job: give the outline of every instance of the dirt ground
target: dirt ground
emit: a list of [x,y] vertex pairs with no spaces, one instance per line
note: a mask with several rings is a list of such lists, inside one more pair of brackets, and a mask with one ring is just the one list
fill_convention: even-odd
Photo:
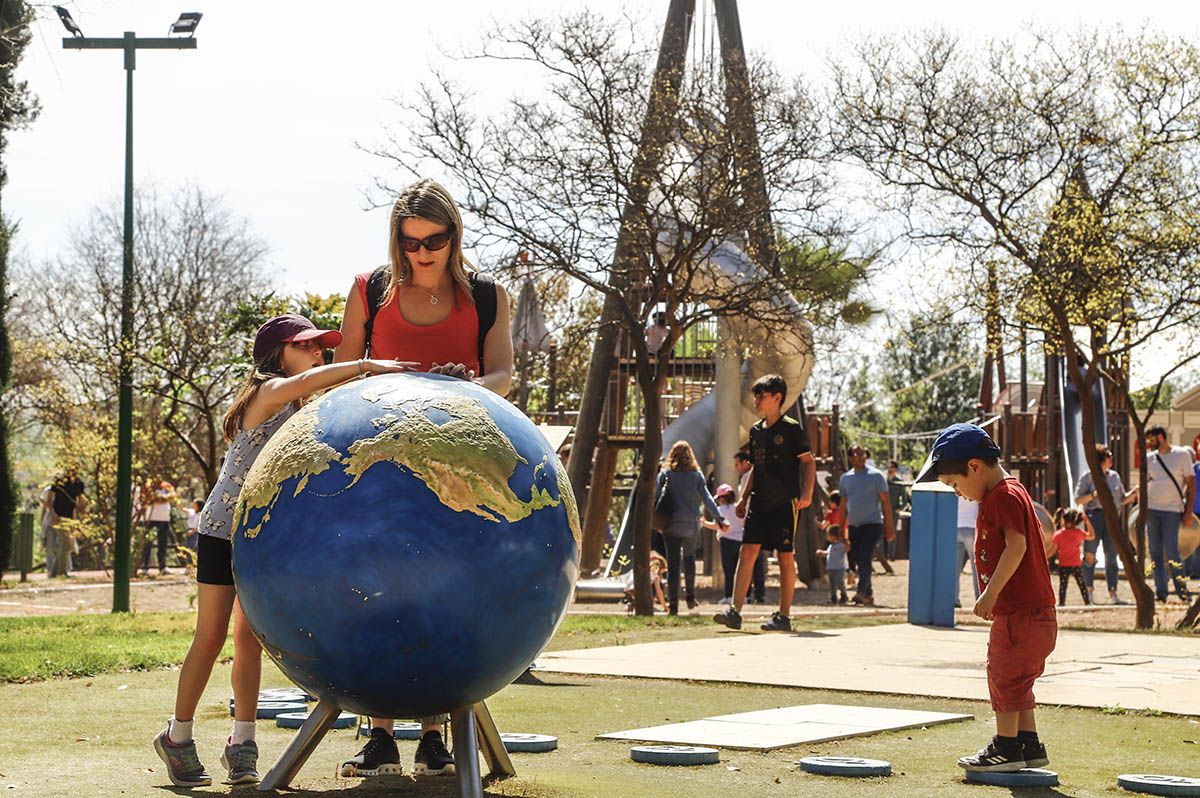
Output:
[[[100,571],[83,571],[66,578],[47,579],[43,574],[30,574],[27,583],[17,582],[15,574],[9,573],[0,588],[0,617],[50,615],[79,612],[106,613],[112,609],[112,577]],[[796,592],[792,615],[843,614],[876,614],[901,615],[906,612],[908,590],[907,561],[894,561],[895,574],[884,574],[877,563],[874,579],[875,608],[829,606],[826,586],[819,584]],[[131,583],[130,602],[133,611],[144,613],[192,610],[195,596],[195,582],[184,568],[172,568],[167,574],[133,578]],[[1099,605],[1084,607],[1077,593],[1068,595],[1068,606],[1060,609],[1060,625],[1084,629],[1128,630],[1133,628],[1135,615],[1132,605],[1123,606]],[[697,576],[697,609],[680,608],[686,614],[710,615],[719,610],[720,591],[712,589],[712,579],[702,573]],[[767,604],[746,606],[743,613],[748,619],[769,616],[778,601],[778,579],[769,573]],[[1156,627],[1170,630],[1187,609],[1173,596],[1168,604],[1158,606]],[[614,602],[581,602],[573,605],[570,612],[585,614],[607,614],[624,612],[624,606]],[[961,599],[965,609],[956,614],[959,624],[977,621],[969,610],[974,601],[970,591],[970,578],[968,574],[960,581]],[[1119,594],[1132,603],[1132,595],[1126,582],[1120,582]],[[1200,580],[1191,580],[1191,590],[1200,593]]]

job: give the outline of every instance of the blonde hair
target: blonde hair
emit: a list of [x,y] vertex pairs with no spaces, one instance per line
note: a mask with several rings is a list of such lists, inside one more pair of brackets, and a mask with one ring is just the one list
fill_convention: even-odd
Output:
[[405,188],[397,199],[392,209],[390,225],[389,254],[391,273],[383,299],[384,304],[392,301],[399,286],[411,279],[412,269],[400,244],[402,221],[407,218],[418,218],[446,226],[451,234],[450,251],[448,267],[455,282],[469,301],[473,301],[471,287],[465,267],[475,268],[462,254],[463,225],[461,215],[457,205],[447,190],[433,179],[425,178]]
[[669,469],[677,471],[698,470],[698,466],[692,449],[686,441],[679,441],[672,446],[667,458],[667,464]]
[[281,343],[270,350],[261,358],[255,362],[237,394],[231,406],[223,418],[222,430],[225,442],[231,442],[240,430],[245,413],[261,385],[270,379],[283,376],[282,367],[282,355],[287,343]]

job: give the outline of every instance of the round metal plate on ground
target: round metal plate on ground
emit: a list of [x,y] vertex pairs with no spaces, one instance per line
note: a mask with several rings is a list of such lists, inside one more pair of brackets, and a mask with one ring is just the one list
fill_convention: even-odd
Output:
[[549,752],[557,749],[557,737],[539,734],[517,733],[501,733],[500,737],[507,751],[518,753],[540,753]]
[[[299,729],[309,717],[309,712],[290,712],[280,714],[275,717],[276,725],[283,728]],[[331,726],[332,729],[353,728],[358,719],[357,715],[350,713],[340,713]]]
[[[393,738],[400,740],[420,740],[421,736],[421,724],[412,722],[396,722],[394,725]],[[369,723],[360,724],[359,731],[359,736],[369,736],[371,731],[371,727]]]
[[976,783],[1007,787],[1047,787],[1059,785],[1058,773],[1049,770],[1030,768],[1026,768],[1018,771],[1001,772],[965,771],[965,781],[972,783]]
[[1149,774],[1123,774],[1118,776],[1117,782],[1119,786],[1129,791],[1162,796],[1200,796],[1200,779],[1189,777]]
[[635,746],[631,748],[631,757],[633,761],[643,763],[661,765],[698,765],[717,764],[720,760],[718,749],[694,746],[672,745],[653,745],[651,746]]
[[266,701],[268,702],[260,702],[257,707],[257,719],[272,719],[280,714],[289,713],[303,713],[307,712],[308,708],[305,703],[293,702]]
[[272,688],[259,691],[259,701],[280,701],[304,703],[311,700],[307,693],[303,689],[294,688]]
[[892,772],[892,767],[890,763],[885,761],[852,757],[832,756],[813,756],[799,760],[799,765],[803,771],[816,774],[849,777],[861,777],[890,776]]

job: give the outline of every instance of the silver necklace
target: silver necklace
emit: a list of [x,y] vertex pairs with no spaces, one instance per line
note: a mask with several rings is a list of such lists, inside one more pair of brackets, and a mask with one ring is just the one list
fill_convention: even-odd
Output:
[[430,304],[435,305],[439,304],[439,299],[436,294],[427,290],[422,287],[412,284],[417,288],[418,288],[429,296]]

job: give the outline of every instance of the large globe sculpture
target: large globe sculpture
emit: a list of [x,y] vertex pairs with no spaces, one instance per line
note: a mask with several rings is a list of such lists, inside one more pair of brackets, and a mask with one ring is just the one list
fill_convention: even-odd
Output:
[[484,699],[515,680],[553,635],[568,606],[578,571],[580,521],[561,461],[535,426],[507,401],[472,383],[441,376],[398,374],[363,379],[340,387],[303,407],[269,441],[248,474],[237,505],[233,557],[236,587],[243,610],[267,652],[291,680],[311,693],[359,714],[403,718],[449,711]]

